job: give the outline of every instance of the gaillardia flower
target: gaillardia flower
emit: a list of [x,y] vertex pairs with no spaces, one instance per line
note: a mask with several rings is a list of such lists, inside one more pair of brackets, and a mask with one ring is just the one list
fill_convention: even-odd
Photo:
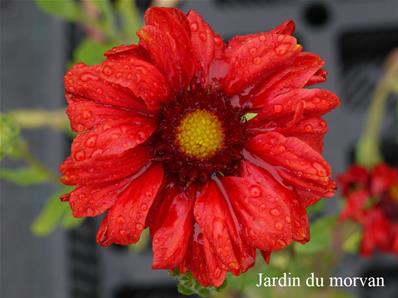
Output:
[[339,182],[342,187],[342,193],[347,201],[346,206],[340,216],[341,221],[349,218],[360,223],[363,227],[362,238],[360,246],[360,253],[365,256],[371,255],[376,250],[383,252],[398,254],[398,170],[384,164],[380,164],[369,170],[360,166],[352,166],[342,175],[338,177]]
[[308,89],[304,87],[325,81],[326,71],[322,69],[324,61],[316,55],[304,52],[293,36],[294,24],[291,20],[268,32],[234,37],[226,44],[195,11],[186,14],[176,9],[152,8],[145,13],[145,25],[138,33],[140,44],[116,47],[105,53],[106,60],[97,66],[76,65],[65,75],[65,88],[71,127],[78,134],[73,142],[70,157],[60,166],[63,183],[78,187],[62,198],[70,204],[75,217],[91,217],[106,212],[97,234],[97,242],[105,246],[113,244],[127,245],[138,241],[143,230],[149,226],[153,250],[153,267],[157,269],[177,269],[181,272],[189,272],[205,286],[221,286],[228,271],[238,275],[253,266],[258,248],[267,257],[271,251],[281,249],[295,241],[305,243],[310,239],[306,207],[322,198],[333,196],[335,184],[330,178],[331,170],[321,154],[323,137],[327,131],[327,123],[320,117],[340,104],[336,95],[324,89]]

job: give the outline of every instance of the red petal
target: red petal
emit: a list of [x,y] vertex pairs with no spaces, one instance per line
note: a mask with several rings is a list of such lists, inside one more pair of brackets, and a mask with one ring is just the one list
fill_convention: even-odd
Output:
[[275,130],[286,136],[292,137],[296,137],[303,141],[309,145],[318,152],[322,152],[323,144],[323,136],[327,133],[328,129],[327,123],[322,118],[318,117],[314,117],[312,118],[308,118],[301,121],[295,125],[287,128],[282,128]]
[[214,182],[209,182],[204,188],[201,194],[196,200],[194,210],[195,219],[199,224],[203,233],[210,243],[219,258],[226,267],[230,271],[237,275],[241,272],[244,272],[254,264],[255,257],[255,253],[254,249],[243,242],[239,232],[240,228],[234,214],[231,214],[231,209],[227,204]]
[[191,35],[192,49],[195,57],[199,63],[201,67],[202,72],[199,79],[204,87],[211,83],[210,68],[214,60],[221,58],[225,46],[223,41],[221,37],[213,31],[211,27],[207,24],[199,14],[194,11],[190,11],[187,17],[190,25],[191,31]]
[[[282,221],[291,226],[291,232],[293,240],[298,241],[303,243],[309,241],[309,224],[307,215],[302,203],[298,199],[297,195],[291,190],[281,185],[269,172],[254,165],[244,160],[241,164],[241,176],[247,178],[260,184],[265,188],[268,193],[270,198],[275,198],[275,205],[277,200],[282,201],[278,204],[281,206],[277,209],[278,213],[274,210],[270,211],[271,215],[280,217]],[[279,249],[291,241],[287,238],[283,239],[279,244]],[[285,210],[287,205],[289,214],[285,214],[285,218],[277,214],[282,212],[279,209]]]
[[370,199],[370,195],[367,190],[363,189],[359,189],[352,192],[347,196],[346,200],[347,202],[345,207],[343,211],[341,212],[340,217],[341,220],[345,220],[350,217],[360,222],[363,222],[365,214],[364,209],[366,202]]
[[298,139],[293,137],[284,137],[281,133],[270,132],[264,134],[258,135],[248,141],[248,149],[266,162],[274,166],[279,175],[283,178],[290,184],[300,189],[309,190],[317,195],[330,196],[334,194],[335,183],[330,178],[331,172],[330,167],[320,154],[309,146],[309,145]]
[[271,34],[286,35],[291,35],[294,33],[295,27],[295,23],[291,20],[289,20],[284,22],[275,28],[268,32],[263,32],[251,34],[241,35],[237,35],[230,39],[228,43],[228,50],[240,47],[241,45],[249,40],[261,37],[262,36]]
[[315,116],[320,116],[339,106],[339,99],[335,94],[327,90],[319,89],[295,89],[275,97],[267,99],[264,103],[264,107],[253,121],[259,123],[273,119],[286,119],[286,117],[292,117],[296,111],[299,103],[303,104],[303,112],[306,117]]
[[291,242],[292,238],[292,231],[290,223],[285,219],[290,217],[290,210],[280,195],[268,187],[268,185],[261,184],[254,180],[245,178],[231,177],[223,177],[222,182],[231,200],[232,205],[240,223],[243,225],[243,229],[250,244],[256,248],[269,251],[275,248],[283,248]]
[[101,65],[91,66],[87,66],[83,64],[76,64],[65,74],[64,81],[66,94],[70,94],[81,99],[91,100],[97,103],[138,110],[144,110],[145,106],[141,99],[139,99],[129,90],[119,85],[108,82],[101,75]]
[[107,106],[82,99],[78,100],[70,100],[66,111],[70,120],[71,126],[73,131],[80,132],[90,130],[99,124],[103,122],[109,122],[113,120],[122,119],[131,119],[135,116],[137,116],[137,113],[130,111],[123,110],[108,106]]
[[262,250],[260,251],[266,263],[269,264],[271,256],[271,251],[266,251]]
[[149,52],[152,59],[157,66],[167,78],[174,91],[178,91],[188,86],[195,72],[196,68],[193,57],[189,24],[185,15],[180,11],[174,8],[164,8],[154,7],[147,10],[145,14],[145,21],[146,25],[137,33],[140,38],[140,44]]
[[102,124],[87,132],[78,134],[76,138],[73,141],[71,148],[71,156],[74,161],[78,161],[87,160],[99,155],[103,156],[116,155],[120,154],[135,147],[140,144],[144,143],[156,129],[156,124],[151,119],[140,117],[132,117],[107,122],[103,121]]
[[287,20],[272,30],[271,29],[271,33],[288,35],[292,35],[294,33],[295,29],[295,24],[293,20]]
[[376,250],[386,251],[386,252],[390,251],[392,246],[391,231],[391,223],[388,221],[380,210],[375,208],[370,212],[366,216],[366,222],[364,226],[363,233],[363,237],[361,242],[360,253],[366,256],[370,255]]
[[101,185],[96,185],[82,186],[78,187],[73,191],[69,195],[69,203],[75,217],[91,217],[98,216],[111,207],[112,207],[119,195],[123,190],[127,184],[132,179],[128,178],[117,182],[113,182],[109,184]]
[[361,166],[353,165],[348,168],[344,174],[338,176],[338,182],[341,188],[342,193],[345,197],[346,196],[351,192],[351,188],[355,183],[356,187],[366,187],[370,177],[367,169]]
[[149,60],[149,58],[148,54],[144,48],[139,45],[131,44],[133,45],[125,45],[117,46],[106,52],[104,54],[108,59],[112,59],[119,60],[117,59],[125,60],[131,58],[136,58],[147,61]]
[[148,163],[151,156],[149,149],[143,146],[139,146],[120,155],[106,156],[101,156],[101,149],[97,153],[93,153],[92,159],[76,160],[72,157],[67,158],[60,167],[60,170],[63,175],[61,178],[62,182],[67,185],[80,185],[101,184],[106,182],[119,180],[132,175]]
[[278,95],[285,93],[294,89],[299,89],[305,87],[310,80],[321,68],[324,64],[324,61],[317,55],[310,53],[300,53],[294,61],[292,65],[284,69],[272,76],[273,77],[257,90],[254,90],[250,93],[254,95],[252,101],[253,107],[258,108],[267,105],[270,99]]
[[101,245],[107,246],[113,243],[124,245],[128,245],[138,241],[143,230],[148,212],[163,182],[163,168],[159,165],[154,165],[140,176],[131,182],[131,183],[120,196],[112,208],[108,212],[105,222],[97,233],[97,242]]
[[375,167],[372,171],[371,184],[371,190],[373,195],[380,195],[385,192],[389,190],[393,185],[398,185],[398,173],[397,169],[388,166],[384,164],[380,164]]
[[226,57],[230,64],[230,68],[224,82],[224,90],[230,94],[239,94],[248,88],[264,81],[278,71],[286,67],[293,62],[295,56],[299,53],[300,49],[297,45],[295,38],[287,35],[281,35],[266,33],[248,39],[238,46],[235,46],[233,40],[229,44],[226,53]]
[[181,193],[175,196],[173,192],[172,195],[169,195],[162,198],[161,206],[158,210],[159,214],[158,213],[159,218],[163,215],[162,219],[158,227],[153,228],[151,227],[151,232],[153,239],[153,262],[152,267],[156,269],[173,269],[179,266],[183,260],[191,237],[193,224],[193,208],[194,198],[188,197],[186,193]]
[[189,271],[204,287],[220,287],[223,283],[226,277],[226,271],[217,257],[213,252],[210,243],[200,230],[198,224],[194,224],[195,231],[193,235],[184,261],[179,268],[182,273]]
[[170,99],[170,90],[165,78],[155,66],[143,60],[133,57],[126,59],[107,59],[101,66],[102,76],[108,81],[127,88],[132,91],[135,96],[142,98],[149,110],[157,110],[162,102],[164,102]]

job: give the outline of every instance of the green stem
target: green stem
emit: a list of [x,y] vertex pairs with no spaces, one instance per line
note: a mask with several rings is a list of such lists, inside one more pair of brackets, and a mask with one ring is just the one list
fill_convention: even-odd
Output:
[[391,66],[390,66],[385,76],[381,80],[376,87],[371,104],[368,111],[367,119],[365,129],[358,143],[356,150],[356,163],[370,168],[383,160],[380,150],[380,134],[383,117],[389,95],[394,89],[396,77],[398,72],[398,63],[397,61]]
[[47,176],[48,180],[56,184],[61,184],[58,175],[53,172],[46,167],[37,159],[30,153],[28,147],[26,143],[22,141],[19,145],[18,150],[20,154],[20,156],[27,164],[43,173]]
[[54,110],[52,111],[36,109],[28,110],[23,109],[19,109],[8,112],[16,124],[23,129],[32,129],[44,127],[49,127],[56,130],[67,131],[69,130],[68,120],[65,113],[65,109]]

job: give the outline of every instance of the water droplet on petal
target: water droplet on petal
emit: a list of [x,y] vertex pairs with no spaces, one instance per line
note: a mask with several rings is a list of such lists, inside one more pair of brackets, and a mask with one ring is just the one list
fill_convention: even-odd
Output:
[[306,124],[304,128],[306,132],[312,132],[313,130],[313,129],[312,125],[308,124],[307,125]]
[[90,137],[86,140],[85,144],[86,146],[91,148],[95,147],[96,142],[97,138],[97,137],[98,136],[94,135]]
[[190,26],[191,27],[191,31],[194,32],[196,32],[198,29],[198,23],[197,22],[193,22]]
[[86,155],[85,156],[85,151],[83,150],[79,150],[81,151],[76,152],[74,156],[77,161],[81,161],[84,160]]
[[109,66],[105,66],[103,69],[103,73],[108,76],[110,76],[113,72],[113,71]]
[[148,209],[148,205],[144,203],[142,204],[141,205],[141,209],[142,211],[146,211]]
[[274,111],[277,113],[279,113],[283,111],[283,106],[279,104],[275,104],[277,105],[274,105]]
[[257,57],[256,56],[253,60],[253,63],[256,64],[260,64],[261,62],[261,58]]
[[207,37],[205,34],[205,32],[204,34],[203,32],[199,34],[199,36],[202,41],[206,41]]
[[275,48],[275,50],[276,54],[281,56],[286,54],[286,53],[290,47],[290,44],[286,43],[283,43],[281,44]]
[[274,216],[279,216],[280,215],[280,211],[278,209],[274,208],[275,209],[272,209],[270,213]]
[[275,224],[275,228],[278,230],[282,230],[283,226],[284,225],[280,222],[276,222]]
[[256,185],[254,185],[250,187],[250,193],[252,197],[257,197],[261,196],[261,189]]

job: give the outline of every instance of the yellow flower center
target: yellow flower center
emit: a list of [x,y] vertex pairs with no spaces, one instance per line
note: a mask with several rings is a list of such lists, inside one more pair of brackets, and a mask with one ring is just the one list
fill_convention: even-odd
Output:
[[194,157],[199,159],[203,159],[211,157],[216,154],[218,150],[222,148],[224,141],[224,134],[222,125],[217,116],[206,110],[200,109],[193,112],[188,113],[181,121],[177,129],[176,141],[182,152],[190,157]]

